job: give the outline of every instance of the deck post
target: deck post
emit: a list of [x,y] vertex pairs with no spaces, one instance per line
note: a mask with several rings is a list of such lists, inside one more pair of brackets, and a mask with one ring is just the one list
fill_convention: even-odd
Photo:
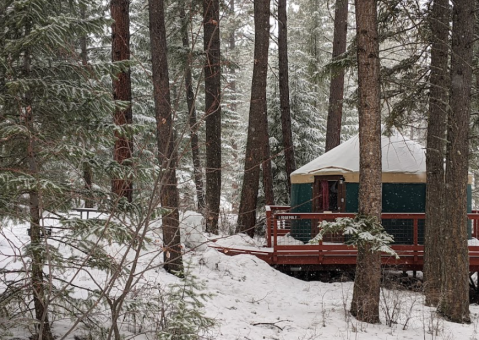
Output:
[[276,217],[274,214],[272,219],[273,225],[272,224],[273,229],[273,240],[272,245],[274,248],[274,252],[276,252],[277,240],[277,236],[278,232],[277,230],[278,226],[278,222]]
[[[418,246],[418,219],[416,216],[413,220],[413,243],[415,247]],[[416,248],[414,251],[414,266],[416,266],[418,261],[417,250]],[[416,277],[416,273],[414,270],[414,277]]]
[[267,204],[265,208],[266,212],[266,220],[267,226],[266,230],[267,238],[267,247],[272,247],[271,240],[271,229],[273,225],[272,214],[271,207],[268,205]]

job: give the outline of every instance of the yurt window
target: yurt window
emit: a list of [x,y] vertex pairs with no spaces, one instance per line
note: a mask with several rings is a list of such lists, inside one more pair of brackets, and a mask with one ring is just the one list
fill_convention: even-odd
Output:
[[340,212],[345,210],[345,191],[344,178],[341,176],[315,176],[313,191],[313,211],[318,212],[328,211],[335,212]]

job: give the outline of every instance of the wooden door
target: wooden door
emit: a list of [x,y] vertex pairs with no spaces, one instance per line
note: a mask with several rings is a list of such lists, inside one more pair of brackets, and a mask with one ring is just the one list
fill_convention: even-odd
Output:
[[345,212],[345,201],[346,195],[344,178],[341,176],[315,176],[313,190],[312,212],[321,212],[325,211],[340,212]]

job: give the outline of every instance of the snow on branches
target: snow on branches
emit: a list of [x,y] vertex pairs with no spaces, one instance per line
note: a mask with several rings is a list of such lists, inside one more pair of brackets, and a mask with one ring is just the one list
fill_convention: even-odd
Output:
[[310,244],[317,244],[323,240],[324,235],[340,233],[347,236],[345,242],[347,244],[356,247],[362,243],[368,243],[372,246],[370,251],[382,252],[386,253],[397,258],[399,258],[398,254],[389,246],[394,240],[393,236],[388,234],[376,217],[356,215],[356,218],[336,218],[335,222],[325,221],[321,221],[319,225],[319,232],[314,238],[309,241]]

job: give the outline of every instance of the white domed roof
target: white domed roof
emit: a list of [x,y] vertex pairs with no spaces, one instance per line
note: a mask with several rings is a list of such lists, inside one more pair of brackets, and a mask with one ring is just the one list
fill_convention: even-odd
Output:
[[[291,174],[292,183],[306,183],[314,181],[314,175],[328,175],[341,174],[350,177],[350,181],[357,181],[351,179],[358,177],[359,171],[359,134],[298,169]],[[386,174],[401,174],[418,175],[421,179],[413,180],[422,182],[425,181],[426,162],[425,149],[422,145],[406,138],[399,133],[396,133],[389,137],[383,135],[381,139],[382,153],[382,163],[383,179]],[[356,174],[356,176],[351,176],[352,174]]]

